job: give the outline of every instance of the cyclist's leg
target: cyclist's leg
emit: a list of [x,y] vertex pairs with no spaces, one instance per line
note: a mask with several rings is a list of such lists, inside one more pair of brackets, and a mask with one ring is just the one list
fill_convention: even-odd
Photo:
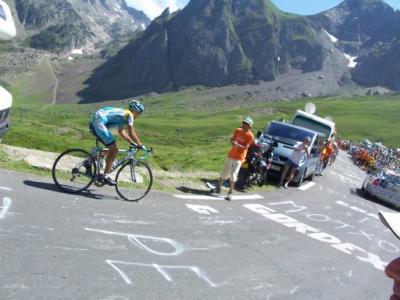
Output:
[[106,164],[104,173],[106,174],[110,173],[111,167],[112,169],[112,164],[117,154],[118,150],[116,144],[116,142],[112,134],[104,124],[100,122],[92,122],[90,127],[93,133],[101,143],[103,143],[109,150],[106,157]]
[[118,152],[118,150],[115,140],[113,144],[107,146],[109,150],[106,158],[106,164],[104,174],[108,174],[111,172],[112,166]]

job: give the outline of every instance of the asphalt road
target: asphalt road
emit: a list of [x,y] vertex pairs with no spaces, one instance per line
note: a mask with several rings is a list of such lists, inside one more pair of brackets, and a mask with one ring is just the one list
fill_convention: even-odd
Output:
[[393,283],[382,273],[386,264],[400,255],[400,243],[380,222],[377,216],[379,210],[388,211],[392,208],[358,196],[355,190],[360,186],[365,175],[351,163],[346,154],[342,153],[335,164],[321,177],[314,179],[315,184],[306,183],[300,188],[280,189],[269,193],[249,194],[237,194],[231,202],[198,194],[176,191],[176,195],[153,193],[137,204],[120,200],[113,188],[93,188],[90,193],[71,195],[58,192],[50,179],[0,170],[0,299],[107,299],[111,300],[134,299],[266,299],[389,299]]

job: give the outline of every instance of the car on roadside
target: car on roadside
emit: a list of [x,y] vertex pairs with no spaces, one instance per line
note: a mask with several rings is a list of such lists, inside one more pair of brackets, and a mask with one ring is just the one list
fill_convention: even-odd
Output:
[[271,138],[275,142],[274,153],[270,167],[268,171],[268,175],[280,177],[284,167],[293,151],[294,146],[297,142],[301,142],[308,136],[311,140],[309,147],[310,151],[310,158],[304,157],[300,163],[299,168],[296,172],[292,181],[299,187],[306,178],[312,180],[315,173],[320,156],[320,150],[325,139],[325,135],[321,133],[298,126],[287,123],[275,121],[271,121],[261,134],[260,139],[262,143],[272,143]]
[[377,173],[372,174],[368,174],[365,179],[361,188],[361,192],[365,195],[374,197],[384,202],[392,205],[398,209],[400,208],[400,174],[389,170],[385,170]]

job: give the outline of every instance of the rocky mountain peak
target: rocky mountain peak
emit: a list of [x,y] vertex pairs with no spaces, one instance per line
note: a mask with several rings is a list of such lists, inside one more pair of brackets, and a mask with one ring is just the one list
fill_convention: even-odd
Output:
[[345,6],[351,10],[366,9],[375,7],[385,6],[389,6],[382,0],[345,0],[340,4],[338,6],[339,8]]
[[[212,86],[220,86],[235,83],[242,83],[274,80],[278,76],[286,73],[291,69],[298,69],[306,72],[322,68],[324,52],[316,39],[317,34],[305,17],[282,12],[268,0],[192,0],[182,11],[172,14],[166,11],[150,25],[148,29],[134,42],[112,59],[98,69],[89,82],[92,86],[86,91],[90,94],[99,92],[108,97],[125,97],[151,91],[160,92],[197,84]],[[109,73],[110,69],[115,71],[110,81]]]
[[61,53],[76,48],[88,47],[95,48],[96,44],[110,41],[120,36],[134,32],[138,30],[144,30],[151,21],[143,13],[127,6],[126,0],[54,0],[50,1],[44,0],[15,0],[15,7],[19,21],[23,27],[23,31],[19,38],[26,38],[28,44],[34,48],[47,50],[53,52]]

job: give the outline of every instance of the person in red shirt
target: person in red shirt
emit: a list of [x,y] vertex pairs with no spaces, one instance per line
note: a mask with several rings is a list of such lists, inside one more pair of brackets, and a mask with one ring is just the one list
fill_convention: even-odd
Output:
[[254,140],[254,136],[251,130],[253,125],[253,121],[251,117],[246,117],[242,122],[242,126],[236,129],[233,134],[231,138],[232,148],[231,148],[225,161],[223,169],[221,173],[218,186],[212,191],[216,193],[221,193],[221,188],[224,181],[229,178],[230,180],[230,185],[226,200],[231,200],[232,195],[235,184],[236,183],[239,171],[242,164],[245,160],[248,148],[253,144]]

